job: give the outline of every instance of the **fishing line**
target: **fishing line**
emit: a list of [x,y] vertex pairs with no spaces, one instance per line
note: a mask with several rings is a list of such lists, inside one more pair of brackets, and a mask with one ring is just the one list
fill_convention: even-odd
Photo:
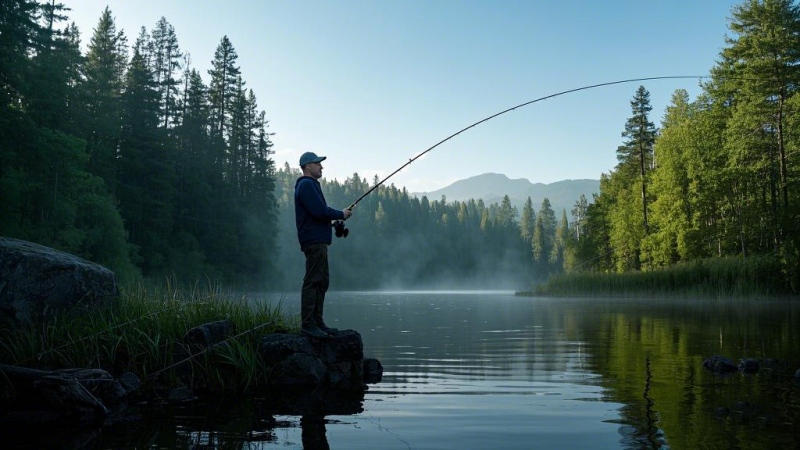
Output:
[[151,381],[157,377],[157,376],[166,371],[188,362],[195,358],[208,352],[213,349],[218,348],[230,341],[238,338],[260,329],[264,327],[278,323],[283,318],[278,318],[269,321],[257,326],[248,329],[236,335],[226,338],[190,355],[183,359],[151,373],[146,377],[147,381]]
[[14,364],[15,366],[36,360],[40,360],[43,356],[63,350],[73,345],[77,345],[81,342],[97,338],[105,334],[135,323],[141,320],[158,315],[169,310],[201,301],[202,299],[195,300],[196,301],[170,306],[157,311],[148,313],[122,323],[116,324],[103,330],[94,333],[77,339],[71,340],[57,347],[42,351],[37,354]]
[[671,76],[659,76],[627,79],[601,83],[579,87],[559,92],[525,102],[496,113],[478,121],[448,136],[414,157],[409,159],[406,163],[380,181],[362,195],[347,208],[351,210],[361,201],[390,178],[421,157],[447,141],[472,128],[499,116],[534,103],[567,94],[600,87],[635,82],[670,79],[702,79],[710,77],[708,76],[686,75],[675,75]]
[[[163,313],[173,309],[182,308],[206,302],[214,302],[216,297],[216,292],[212,292],[204,296],[188,301],[183,301],[175,299],[175,294],[172,295],[171,306],[167,306],[159,310],[147,313],[135,318],[130,319],[124,322],[115,324],[107,328],[78,339],[72,339],[57,347],[39,352],[39,353],[14,364],[15,366],[36,360],[39,360],[46,355],[58,352],[72,346],[88,340],[96,339],[103,335],[136,323],[137,322],[152,317],[158,316]],[[279,305],[283,302],[280,300]],[[290,314],[289,318],[293,317]]]

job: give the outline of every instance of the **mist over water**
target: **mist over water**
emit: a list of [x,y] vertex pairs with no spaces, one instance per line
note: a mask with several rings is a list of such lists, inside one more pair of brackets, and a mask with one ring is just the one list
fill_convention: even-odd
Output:
[[[800,359],[800,338],[794,329],[800,309],[795,303],[779,301],[632,299],[564,299],[515,297],[512,291],[475,291],[452,289],[446,290],[401,290],[377,292],[332,292],[327,299],[326,316],[336,327],[357,329],[363,336],[365,356],[380,359],[385,370],[382,382],[371,386],[364,399],[364,412],[350,419],[359,425],[358,433],[327,426],[331,448],[403,448],[426,449],[484,448],[573,448],[596,449],[621,448],[770,448],[777,442],[790,446],[800,442],[792,426],[800,415],[800,385],[792,376]],[[704,358],[720,354],[737,363],[742,358],[763,359],[765,366],[758,374],[718,377],[701,368]]]
[[[331,290],[355,290],[450,289],[453,285],[463,289],[491,289],[530,290],[533,281],[544,276],[536,271],[532,260],[530,243],[524,244],[517,230],[505,237],[509,240],[487,245],[488,239],[455,231],[447,232],[440,230],[435,233],[424,231],[426,224],[415,222],[400,229],[384,230],[377,225],[369,223],[358,223],[359,217],[356,213],[347,223],[350,233],[348,238],[334,238],[328,250]],[[280,262],[278,269],[278,282],[264,288],[289,290],[298,289],[304,275],[305,260],[297,242],[292,218],[291,224],[285,219],[279,235],[280,248],[275,260]]]
[[455,290],[451,284],[449,290],[390,290],[378,292],[334,292],[329,295],[326,315],[336,327],[357,329],[363,336],[365,356],[380,359],[385,370],[382,382],[370,386],[364,400],[364,412],[355,417],[361,431],[356,436],[328,425],[330,448],[415,448],[430,449],[491,448],[530,448],[530,436],[538,435],[551,448],[579,448],[575,430],[596,434],[597,448],[614,448],[618,439],[616,420],[619,405],[602,402],[604,392],[597,375],[589,371],[584,344],[567,340],[560,322],[548,314],[537,313],[529,300],[515,297],[512,290]]

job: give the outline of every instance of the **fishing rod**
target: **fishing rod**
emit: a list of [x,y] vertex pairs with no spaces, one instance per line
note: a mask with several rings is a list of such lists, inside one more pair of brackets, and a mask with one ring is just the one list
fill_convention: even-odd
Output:
[[612,85],[634,82],[669,79],[702,79],[709,76],[686,75],[678,75],[674,76],[662,76],[638,78],[620,80],[595,84],[567,90],[552,94],[522,103],[489,116],[474,123],[448,136],[409,160],[393,172],[380,181],[354,201],[347,209],[352,209],[361,201],[390,178],[421,157],[447,141],[472,128],[499,116],[534,103],[574,92]]
[[[672,76],[659,76],[627,79],[601,83],[579,87],[559,92],[525,102],[491,115],[476,122],[448,136],[407,161],[397,169],[381,180],[358,198],[349,206],[345,209],[351,210],[361,201],[383,184],[383,183],[418,159],[442,144],[470,129],[499,116],[534,103],[570,93],[601,87],[626,83],[668,79],[699,79],[708,78],[708,76],[688,75],[674,75]],[[332,225],[335,229],[335,233],[337,237],[347,237],[349,230],[345,227],[343,219],[335,221]]]

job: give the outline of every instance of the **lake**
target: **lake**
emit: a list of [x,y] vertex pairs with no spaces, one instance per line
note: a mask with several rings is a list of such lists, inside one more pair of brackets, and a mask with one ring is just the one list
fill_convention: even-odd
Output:
[[[512,292],[429,292],[331,292],[327,296],[325,316],[329,326],[358,330],[363,338],[365,356],[380,359],[384,369],[382,382],[371,385],[352,413],[315,418],[273,413],[264,401],[232,401],[226,404],[196,405],[179,412],[173,420],[148,422],[127,432],[104,433],[82,441],[86,448],[182,448],[309,449],[668,449],[800,448],[800,380],[793,377],[800,366],[800,302],[780,300],[526,298],[514,296]],[[704,358],[721,355],[738,364],[742,358],[753,358],[761,365],[755,373],[734,372],[721,377],[703,368]],[[298,295],[252,296],[253,301],[279,302],[288,314],[299,310]]]

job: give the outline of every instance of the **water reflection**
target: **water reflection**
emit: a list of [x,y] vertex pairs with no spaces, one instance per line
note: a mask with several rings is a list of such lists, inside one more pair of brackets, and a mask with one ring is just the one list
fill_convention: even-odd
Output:
[[300,421],[302,429],[302,444],[304,450],[329,450],[330,448],[327,440],[325,422],[324,416],[319,415],[312,415],[308,416],[302,416]]
[[192,402],[181,405],[163,405],[155,408],[149,407],[140,411],[144,423],[137,423],[130,427],[118,426],[105,428],[102,437],[93,441],[91,446],[83,446],[78,448],[112,448],[119,449],[154,448],[165,449],[230,448],[234,449],[279,447],[284,448],[329,449],[326,426],[331,417],[354,415],[363,412],[364,392],[337,392],[320,389],[311,391],[299,389],[286,389],[279,392],[272,392],[253,398],[228,397]]
[[[379,359],[384,367],[383,380],[357,396],[322,393],[283,392],[254,399],[224,399],[220,403],[186,405],[156,416],[143,411],[144,425],[105,431],[84,448],[200,448],[413,449],[417,450],[505,448],[658,449],[800,448],[800,382],[792,376],[800,366],[800,303],[780,301],[629,299],[556,299],[515,297],[509,293],[426,292],[362,293],[333,292],[326,303],[326,316],[332,327],[357,329],[363,336],[365,356]],[[761,362],[758,372],[717,376],[702,368],[703,359],[716,354],[732,359],[752,358]],[[300,301],[282,294],[277,300],[290,307]]]
[[[785,300],[625,299],[523,299],[494,294],[443,295],[408,293],[381,297],[352,293],[339,305],[341,316],[363,330],[370,352],[385,363],[384,381],[367,395],[385,396],[414,397],[414,404],[401,403],[445,425],[474,424],[487,417],[493,404],[506,409],[505,422],[492,431],[506,445],[517,422],[535,420],[549,425],[546,441],[561,442],[560,433],[593,431],[597,440],[572,443],[585,448],[800,448],[798,429],[798,380],[792,377],[800,365],[800,304]],[[723,355],[736,362],[745,357],[761,361],[761,369],[752,375],[738,372],[723,378],[702,369],[702,360],[713,355]],[[480,411],[443,417],[418,396],[430,396],[453,407]],[[586,424],[586,420],[618,425],[614,445],[603,447],[608,430]],[[581,402],[577,410],[553,416],[573,401]],[[461,442],[474,443],[477,437],[467,434]],[[594,403],[600,402],[605,411],[594,410]],[[520,436],[539,435],[530,429]],[[542,414],[535,408],[546,408],[550,414]],[[526,401],[537,396],[546,401]],[[435,448],[426,442],[423,448]]]

